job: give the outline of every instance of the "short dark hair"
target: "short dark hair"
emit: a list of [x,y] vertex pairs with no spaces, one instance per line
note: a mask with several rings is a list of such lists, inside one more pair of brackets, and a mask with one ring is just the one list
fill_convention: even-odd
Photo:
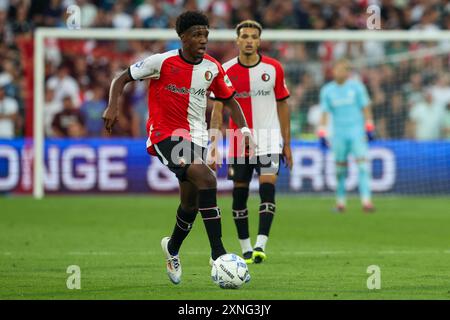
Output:
[[179,36],[180,36],[188,29],[193,26],[205,26],[209,28],[209,23],[208,18],[203,12],[199,11],[185,11],[177,18],[176,23],[176,31]]
[[240,30],[243,28],[254,28],[258,30],[259,32],[260,37],[262,32],[262,28],[261,24],[256,21],[252,20],[245,20],[241,22],[236,26],[236,32],[239,37],[240,33]]

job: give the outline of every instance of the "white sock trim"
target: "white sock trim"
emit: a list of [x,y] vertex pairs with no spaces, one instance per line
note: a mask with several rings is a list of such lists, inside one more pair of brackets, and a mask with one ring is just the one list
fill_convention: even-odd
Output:
[[240,245],[241,245],[242,253],[247,253],[245,252],[253,251],[251,244],[251,242],[250,238],[246,238],[248,239],[239,239]]
[[258,248],[256,247],[262,248],[265,252],[265,248],[268,238],[268,236],[264,235],[257,235],[257,239],[254,248]]

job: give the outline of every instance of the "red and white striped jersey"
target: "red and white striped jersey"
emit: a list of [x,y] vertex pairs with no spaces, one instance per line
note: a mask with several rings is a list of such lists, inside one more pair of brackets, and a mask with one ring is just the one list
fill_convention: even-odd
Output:
[[148,134],[147,149],[151,154],[156,155],[153,145],[171,136],[180,136],[190,140],[196,144],[205,147],[208,142],[207,124],[205,118],[207,99],[211,90],[218,99],[230,99],[234,93],[234,89],[219,62],[210,56],[206,54],[200,62],[195,64],[187,61],[183,58],[181,50],[172,50],[167,52],[150,56],[130,66],[128,70],[131,78],[135,80],[150,79],[149,84],[148,102],[149,118],[147,122],[147,130]]
[[[224,69],[236,91],[235,97],[242,109],[248,125],[252,129],[257,145],[256,155],[260,155],[278,153],[282,153],[282,140],[277,109],[277,101],[283,100],[289,97],[289,92],[284,79],[284,71],[281,65],[277,60],[264,56],[260,56],[260,60],[256,65],[248,67],[241,64],[237,56],[223,65]],[[230,148],[229,156],[233,158],[236,154],[236,148],[239,144],[235,141],[234,148]],[[230,117],[230,129],[238,128]]]

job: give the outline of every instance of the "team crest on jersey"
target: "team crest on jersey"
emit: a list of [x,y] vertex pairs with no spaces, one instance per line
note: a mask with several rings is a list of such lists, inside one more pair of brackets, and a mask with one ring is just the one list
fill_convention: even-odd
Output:
[[270,80],[270,75],[266,73],[263,73],[261,77],[263,81],[267,82],[268,81]]
[[205,73],[205,75],[204,75],[206,80],[209,81],[211,80],[213,75],[211,71],[207,70]]

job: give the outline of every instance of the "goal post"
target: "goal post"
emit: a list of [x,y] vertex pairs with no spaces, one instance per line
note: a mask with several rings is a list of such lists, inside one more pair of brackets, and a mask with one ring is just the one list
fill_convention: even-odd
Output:
[[[44,198],[44,154],[45,146],[44,123],[44,112],[45,68],[45,40],[50,38],[67,39],[118,40],[140,40],[144,41],[159,40],[174,40],[179,38],[174,30],[162,29],[132,29],[128,30],[110,29],[86,29],[74,30],[58,28],[40,28],[35,29],[34,38],[34,130],[33,142],[34,154],[33,167],[34,165],[33,194],[34,198],[39,199]],[[267,42],[310,42],[333,41],[392,41],[415,42],[446,41],[450,40],[450,31],[389,31],[377,30],[355,31],[313,31],[291,30],[263,30],[262,41]],[[209,41],[233,41],[236,37],[235,30],[210,30]]]

